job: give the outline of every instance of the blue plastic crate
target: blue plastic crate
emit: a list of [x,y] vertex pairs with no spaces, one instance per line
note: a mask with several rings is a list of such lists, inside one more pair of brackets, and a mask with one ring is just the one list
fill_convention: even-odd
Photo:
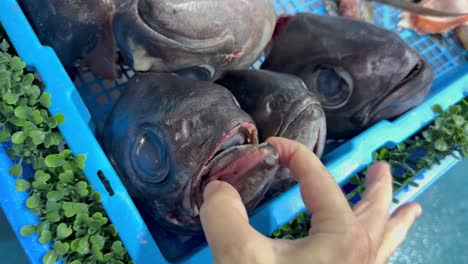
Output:
[[[52,49],[41,45],[16,2],[12,0],[1,0],[0,5],[0,21],[21,58],[26,62],[29,68],[36,71],[46,85],[46,90],[52,94],[52,106],[50,110],[52,114],[63,113],[67,119],[60,129],[72,151],[76,154],[83,154],[87,155],[85,174],[95,189],[102,194],[102,203],[113,224],[117,227],[119,235],[132,258],[138,263],[167,263],[149,230],[94,136],[95,128],[100,129],[104,118],[119,95],[124,83],[131,77],[132,72],[126,68],[123,78],[114,82],[98,79],[92,73],[85,71],[72,83]],[[402,38],[420,51],[435,69],[436,77],[429,97],[425,102],[394,121],[382,121],[325,155],[322,159],[337,181],[341,185],[351,176],[368,166],[372,160],[372,152],[383,146],[395,145],[405,140],[433,120],[435,116],[430,109],[432,105],[438,103],[444,109],[456,103],[468,94],[468,53],[463,50],[452,35],[439,42],[427,36],[420,36],[408,30],[399,32]],[[35,236],[23,238],[18,233],[22,225],[35,223],[38,219],[24,205],[26,194],[16,192],[14,178],[7,175],[11,162],[6,155],[4,149],[0,148],[0,204],[32,263],[38,263],[51,245],[41,245]],[[287,192],[259,208],[251,218],[251,224],[265,235],[270,233],[305,209],[297,186]],[[402,203],[413,199],[424,190],[458,160],[449,157],[443,160],[442,164],[420,174],[414,181],[420,184],[419,188],[406,186],[395,195]],[[277,13],[311,12],[325,13],[321,0],[274,0]],[[396,31],[397,9],[379,5],[375,8],[376,23]],[[212,261],[209,249],[204,243],[201,248],[194,249],[194,254],[184,259],[186,263],[206,263]],[[111,196],[99,178],[98,173],[105,176],[114,192]]]

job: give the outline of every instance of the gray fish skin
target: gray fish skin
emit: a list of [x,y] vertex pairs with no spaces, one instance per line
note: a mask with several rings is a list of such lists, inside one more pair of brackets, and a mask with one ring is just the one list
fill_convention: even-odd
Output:
[[[231,91],[238,101],[242,109],[251,115],[258,129],[260,142],[264,142],[268,137],[283,137],[297,141],[305,145],[319,157],[322,155],[326,139],[326,122],[324,112],[318,100],[307,88],[301,79],[293,75],[273,72],[264,70],[234,70],[226,72],[216,83],[225,87]],[[281,167],[275,176],[265,200],[271,198],[292,187],[296,182],[287,168]]]
[[83,59],[82,66],[89,66],[99,77],[114,78],[120,76],[116,66],[117,57],[115,44],[111,25],[112,21],[112,14],[113,6],[111,1],[101,0],[96,1],[82,0],[19,0],[18,2],[29,21],[42,44],[52,47],[61,61],[65,68],[69,73],[74,72],[74,66],[79,60]]
[[278,21],[283,29],[273,37],[271,47],[261,68],[269,70],[297,75],[304,81],[310,91],[316,95],[325,111],[327,122],[327,138],[332,139],[346,139],[354,136],[381,120],[394,118],[421,103],[429,92],[434,76],[433,69],[416,50],[411,48],[394,32],[368,23],[348,18],[316,15],[308,13],[300,13],[295,16],[285,17]]
[[190,80],[173,74],[157,73],[137,73],[128,83],[108,118],[102,138],[104,149],[138,208],[145,211],[150,217],[150,221],[174,233],[184,235],[193,235],[202,231],[199,219],[199,208],[203,202],[203,190],[208,182],[217,179],[231,183],[239,192],[249,212],[253,211],[268,189],[275,173],[279,166],[277,153],[270,144],[258,144],[257,130],[251,117],[241,109],[232,94],[225,88],[210,82]]
[[258,59],[264,48],[270,39],[275,26],[276,16],[273,6],[269,0],[247,0],[243,1],[233,0],[174,0],[170,1],[154,0],[116,0],[116,12],[114,18],[115,35],[125,61],[137,71],[172,72],[182,71],[186,69],[190,71],[200,69],[208,73],[209,80],[216,79],[222,70],[247,68]]

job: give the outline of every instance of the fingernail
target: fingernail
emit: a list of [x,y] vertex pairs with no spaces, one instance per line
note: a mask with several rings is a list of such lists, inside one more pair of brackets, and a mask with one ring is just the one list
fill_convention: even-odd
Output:
[[221,182],[216,180],[208,183],[204,190],[203,196],[205,200],[218,190],[221,184]]

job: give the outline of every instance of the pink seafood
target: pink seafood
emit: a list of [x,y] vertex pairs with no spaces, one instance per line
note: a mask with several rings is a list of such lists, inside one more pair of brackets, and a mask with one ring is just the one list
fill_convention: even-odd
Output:
[[[445,17],[440,17],[426,16],[408,12],[405,11],[400,14],[400,18],[399,27],[411,29],[421,34],[432,34],[449,32],[462,25],[468,25],[468,14],[459,16]],[[442,1],[438,0],[424,0],[419,3],[419,5],[436,10],[441,10],[449,12],[455,12],[459,13],[464,12],[468,12],[468,0],[446,0]]]

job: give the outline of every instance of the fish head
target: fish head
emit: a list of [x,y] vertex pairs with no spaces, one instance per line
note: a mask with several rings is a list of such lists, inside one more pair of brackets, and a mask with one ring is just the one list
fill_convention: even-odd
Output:
[[321,156],[325,143],[326,129],[326,124],[324,112],[317,98],[307,88],[302,80],[298,77],[290,74],[280,73],[264,70],[232,70],[226,72],[216,83],[230,90],[238,101],[242,109],[251,115],[259,131],[259,138],[261,142],[265,141],[268,137],[283,137],[297,141],[307,146],[319,156]]
[[266,0],[209,0],[205,1],[191,0],[166,1],[158,0],[130,0],[117,3],[113,22],[116,39],[125,62],[137,71],[170,72],[179,72],[183,75],[196,76],[196,79],[209,80],[216,79],[224,69],[246,68],[258,59],[272,35],[275,25],[276,15],[272,4]]
[[[280,73],[264,70],[232,70],[225,73],[216,83],[228,88],[234,95],[239,102],[241,108],[251,115],[258,128],[260,143],[271,137],[282,137],[297,141],[305,145],[319,157],[323,154],[326,138],[326,121],[324,112],[317,98],[307,88],[302,80],[298,77],[290,74]],[[277,172],[263,201],[268,200],[285,191],[297,183],[288,168],[281,166]]]
[[139,208],[145,210],[155,222],[173,232],[190,234],[200,232],[199,209],[203,202],[203,192],[208,181],[219,180],[228,182],[238,190],[249,212],[254,209],[266,191],[278,166],[277,152],[268,144],[258,144],[257,130],[253,121],[248,114],[241,110],[232,94],[224,88],[209,82],[195,81],[171,74],[137,73],[127,84],[125,89],[107,121],[107,132],[103,136],[103,143],[110,158],[129,193]]
[[70,74],[76,71],[74,67],[79,61],[82,66],[89,66],[95,73],[101,77],[110,78],[118,78],[120,73],[116,65],[117,58],[112,33],[111,22],[112,4],[107,0],[90,1],[86,0],[62,1],[64,0],[40,0],[34,1],[20,0],[18,2],[21,7],[42,44],[53,48],[65,68]]
[[285,17],[278,21],[283,29],[274,36],[270,50],[261,68],[294,74],[301,78],[312,93],[316,95],[325,111],[327,122],[327,133],[330,138],[345,138],[353,136],[382,119],[388,119],[396,117],[422,102],[428,93],[434,76],[432,68],[415,49],[411,48],[395,33],[375,25],[353,19],[309,14],[299,14],[295,16]]

